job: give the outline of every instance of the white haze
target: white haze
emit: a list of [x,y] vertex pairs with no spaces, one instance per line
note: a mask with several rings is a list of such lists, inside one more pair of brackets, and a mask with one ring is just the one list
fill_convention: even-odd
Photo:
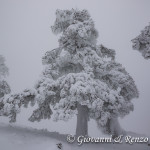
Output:
[[[41,61],[41,58],[44,54],[47,51],[58,47],[58,36],[52,34],[50,27],[55,22],[55,13],[56,9],[69,9],[73,8],[84,9],[88,9],[94,21],[99,34],[98,43],[103,44],[107,47],[116,50],[117,61],[122,64],[134,79],[140,93],[140,98],[133,100],[135,108],[135,110],[127,116],[120,120],[122,127],[127,130],[150,135],[150,116],[149,118],[150,111],[149,106],[150,108],[150,60],[146,60],[136,51],[132,50],[132,46],[131,39],[135,38],[145,26],[147,26],[150,21],[150,0],[82,0],[42,0],[0,0],[0,52],[6,59],[6,63],[9,69],[9,76],[7,79],[13,92],[18,92],[28,87],[33,87],[43,68]],[[74,133],[76,122],[76,118],[68,122],[62,122],[54,123],[51,121],[43,121],[40,123],[28,123],[27,118],[31,112],[31,107],[26,114],[25,108],[23,111],[18,117],[17,124],[26,126],[29,125],[35,127],[48,128],[49,130],[53,130],[61,132]],[[89,132],[93,135],[99,135],[98,129],[92,120],[89,125]],[[0,118],[1,122],[8,119]]]

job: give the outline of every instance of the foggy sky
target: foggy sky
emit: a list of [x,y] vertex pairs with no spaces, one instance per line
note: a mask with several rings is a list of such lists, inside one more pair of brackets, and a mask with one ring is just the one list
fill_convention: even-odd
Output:
[[[135,108],[134,111],[124,118],[120,120],[122,127],[127,130],[150,135],[150,78],[150,60],[145,60],[140,53],[132,49],[131,39],[135,38],[145,26],[149,25],[150,19],[150,0],[12,0],[0,0],[0,52],[6,59],[6,63],[9,69],[9,76],[7,79],[13,92],[18,92],[28,87],[32,88],[40,75],[44,66],[42,66],[41,58],[44,54],[47,51],[58,47],[58,39],[59,35],[57,36],[52,33],[50,27],[55,22],[55,13],[56,9],[70,9],[72,8],[87,9],[95,22],[95,26],[99,33],[98,44],[102,44],[105,46],[116,50],[116,58],[118,62],[122,64],[134,79],[139,91],[140,95],[138,99],[133,100]],[[64,122],[54,123],[51,121],[42,121],[39,126],[38,123],[30,123],[26,121],[30,111],[29,109],[27,114],[25,109],[18,118],[17,123],[25,126],[27,125],[46,128],[62,132],[70,132],[74,133],[75,127],[75,118],[68,123]],[[89,124],[89,132],[93,135],[98,135],[97,128],[93,121]],[[0,118],[0,123],[4,120]]]

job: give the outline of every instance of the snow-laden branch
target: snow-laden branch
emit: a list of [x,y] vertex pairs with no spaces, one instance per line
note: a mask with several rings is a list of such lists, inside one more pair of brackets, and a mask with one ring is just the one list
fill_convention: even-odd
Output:
[[146,59],[150,59],[150,25],[149,25],[145,27],[144,30],[141,31],[141,34],[132,40],[133,46],[132,45],[133,49],[138,50],[141,54],[142,52],[142,56]]

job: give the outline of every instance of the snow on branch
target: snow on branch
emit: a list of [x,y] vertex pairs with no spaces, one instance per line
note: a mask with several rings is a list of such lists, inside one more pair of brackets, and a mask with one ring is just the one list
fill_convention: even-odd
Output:
[[141,34],[132,40],[133,46],[132,45],[133,49],[138,50],[141,54],[142,52],[142,56],[146,59],[150,59],[150,25],[149,25],[145,27],[144,30],[141,31]]
[[13,94],[11,93],[4,96],[4,97],[0,99],[0,116],[9,116],[10,118],[10,122],[15,122],[16,120],[16,116],[20,111],[21,106],[27,107],[30,101],[32,106],[35,104],[35,99],[34,99],[36,95],[36,91],[34,90],[25,89],[22,93],[17,94]]

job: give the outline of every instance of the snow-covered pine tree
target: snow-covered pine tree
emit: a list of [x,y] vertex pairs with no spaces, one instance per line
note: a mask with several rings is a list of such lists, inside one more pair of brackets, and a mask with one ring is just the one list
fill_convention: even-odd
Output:
[[1,101],[2,97],[4,97],[4,95],[10,93],[10,88],[8,84],[5,80],[5,78],[8,74],[8,69],[5,64],[5,60],[3,56],[1,54],[0,56],[0,111],[2,109],[4,105],[3,104]]
[[141,31],[141,34],[132,40],[133,46],[132,45],[133,49],[137,50],[142,53],[142,56],[146,59],[150,59],[150,24],[144,28],[145,29]]
[[[70,10],[56,10],[56,20],[54,26],[52,26],[52,30],[55,34],[62,33],[59,39],[59,48],[47,52],[43,58],[42,61],[45,66],[45,70],[43,71],[41,79],[37,83],[35,87],[36,91],[31,92],[31,90],[24,91],[23,93],[19,94],[14,98],[14,95],[3,98],[4,106],[11,103],[15,104],[15,107],[11,109],[15,116],[12,120],[15,121],[16,114],[21,105],[32,101],[32,105],[36,102],[38,103],[38,107],[33,113],[29,119],[31,121],[39,121],[42,119],[50,118],[53,112],[54,121],[62,120],[66,121],[77,114],[77,120],[76,135],[88,135],[88,119],[95,119],[99,128],[104,132],[110,134],[117,135],[122,132],[118,122],[118,117],[123,117],[133,110],[133,105],[131,101],[134,98],[138,97],[138,92],[133,79],[120,64],[115,61],[115,51],[107,48],[102,45],[97,45],[98,32],[95,28],[93,21],[87,10],[76,10],[72,9]],[[11,112],[6,115],[13,116]]]
[[8,69],[5,64],[5,60],[3,56],[1,54],[0,57],[0,98],[4,96],[6,94],[10,93],[10,88],[8,84],[5,80],[5,78],[8,74]]
[[[43,106],[52,105],[55,111],[54,116],[54,120],[67,120],[77,113],[77,122],[76,135],[88,135],[88,122],[89,118],[95,119],[99,127],[103,129],[103,131],[112,134],[119,134],[119,125],[117,119],[119,116],[123,117],[133,110],[133,105],[131,102],[132,98],[138,97],[138,91],[132,78],[119,63],[115,62],[115,51],[107,48],[102,45],[96,45],[98,34],[93,21],[87,10],[73,10],[56,10],[56,20],[54,26],[52,26],[52,31],[56,34],[62,33],[59,39],[59,48],[47,52],[43,58],[43,62],[46,66],[43,74],[43,78],[37,83],[36,88],[39,94],[38,95],[39,108],[34,112],[30,118],[31,121],[39,120],[42,119],[44,114],[47,114],[46,110],[41,111]],[[48,114],[50,114],[50,108],[47,108]]]
[[32,107],[35,103],[35,99],[36,91],[35,89],[31,90],[30,89],[26,89],[22,92],[17,94],[11,93],[10,87],[6,81],[5,82],[5,78],[8,74],[8,69],[6,65],[5,66],[5,61],[4,57],[0,55],[0,116],[9,116],[10,118],[10,122],[15,122],[16,120],[16,114],[20,112],[20,107],[22,106],[27,107],[29,102],[31,102]]

